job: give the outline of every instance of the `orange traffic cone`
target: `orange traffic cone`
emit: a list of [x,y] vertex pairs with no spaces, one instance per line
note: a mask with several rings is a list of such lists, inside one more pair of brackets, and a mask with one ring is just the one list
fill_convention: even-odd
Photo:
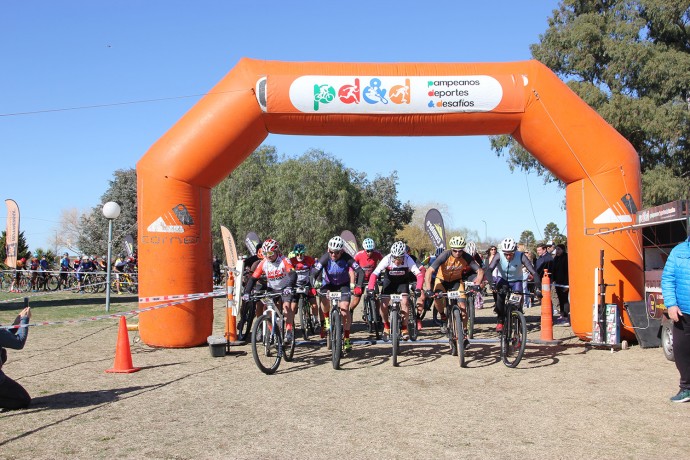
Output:
[[120,320],[119,329],[116,348],[116,352],[114,364],[114,367],[105,371],[107,373],[132,373],[140,370],[140,368],[133,368],[126,321],[124,316],[120,316]]
[[542,279],[542,294],[543,296],[541,302],[541,338],[534,341],[536,343],[546,345],[555,345],[560,344],[560,340],[554,340],[553,333],[553,316],[550,278],[547,270],[544,270],[544,275]]

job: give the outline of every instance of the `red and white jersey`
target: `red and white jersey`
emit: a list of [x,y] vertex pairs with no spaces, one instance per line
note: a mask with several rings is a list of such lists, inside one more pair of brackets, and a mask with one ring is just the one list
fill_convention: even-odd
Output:
[[360,266],[364,271],[364,277],[365,283],[369,281],[370,276],[376,267],[379,262],[383,259],[383,255],[379,252],[375,250],[369,255],[365,250],[361,250],[355,255],[354,259]]
[[295,268],[285,256],[281,255],[273,262],[265,258],[261,261],[252,275],[253,277],[257,279],[264,275],[266,276],[268,287],[273,290],[282,290],[290,285],[288,274]]

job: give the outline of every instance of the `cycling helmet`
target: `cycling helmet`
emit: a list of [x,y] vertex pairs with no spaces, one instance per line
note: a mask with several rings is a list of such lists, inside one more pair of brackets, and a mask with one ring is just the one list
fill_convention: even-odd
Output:
[[466,247],[465,251],[471,256],[474,256],[476,253],[477,252],[476,243],[473,242],[469,242]]
[[269,239],[265,240],[262,246],[263,252],[266,253],[271,253],[278,252],[279,250],[279,246],[278,242],[274,240],[269,238]]
[[305,245],[300,243],[298,243],[294,246],[293,251],[295,255],[304,255],[306,251]]
[[455,236],[450,239],[449,244],[450,248],[455,249],[461,249],[465,248],[466,244],[464,237],[460,236]]
[[443,247],[438,247],[440,248],[436,248],[435,252],[435,256],[437,257],[441,255],[443,253],[444,249]]
[[374,240],[370,238],[365,238],[362,244],[364,250],[367,251],[371,251],[375,249],[375,244]]
[[406,244],[401,241],[397,241],[392,245],[390,253],[392,257],[403,257],[406,253]]
[[335,236],[329,240],[328,245],[328,249],[332,251],[339,251],[343,249],[344,244],[344,240],[339,236]]
[[514,239],[510,238],[506,238],[501,242],[500,246],[500,250],[503,252],[514,252],[516,249],[517,244],[516,243]]

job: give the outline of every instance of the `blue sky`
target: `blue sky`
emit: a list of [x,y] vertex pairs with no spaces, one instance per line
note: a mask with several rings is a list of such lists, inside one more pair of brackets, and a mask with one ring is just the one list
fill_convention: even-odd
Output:
[[[51,247],[62,209],[86,209],[98,205],[114,170],[133,167],[149,148],[243,57],[291,61],[396,62],[506,62],[530,59],[529,45],[538,42],[558,1],[378,1],[193,1],[26,1],[4,2],[0,8],[0,49],[4,66],[0,76],[0,151],[5,163],[1,198],[17,200],[21,213],[21,225],[31,249]],[[511,173],[504,159],[490,151],[488,137],[324,137],[270,135],[264,143],[276,146],[279,153],[294,156],[316,147],[338,157],[347,166],[367,172],[371,178],[398,170],[400,199],[414,203],[444,202],[448,205],[447,226],[466,227],[490,238],[518,237],[525,228],[533,231],[538,239],[546,224],[554,221],[565,234],[564,191],[534,175]],[[435,184],[461,177],[460,195]],[[432,155],[444,165],[438,169],[428,161]],[[6,211],[3,205],[0,215],[4,222]]]

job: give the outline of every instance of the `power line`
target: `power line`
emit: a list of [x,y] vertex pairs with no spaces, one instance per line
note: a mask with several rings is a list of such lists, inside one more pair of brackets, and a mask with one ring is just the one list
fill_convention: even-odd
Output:
[[209,95],[217,95],[236,92],[246,90],[230,90],[232,91],[227,91],[189,95],[168,97],[164,98],[138,100],[103,104],[52,109],[47,109],[34,111],[7,113],[1,113],[0,117],[4,117],[28,115],[59,112],[110,107],[139,104],[172,100],[201,97]]

